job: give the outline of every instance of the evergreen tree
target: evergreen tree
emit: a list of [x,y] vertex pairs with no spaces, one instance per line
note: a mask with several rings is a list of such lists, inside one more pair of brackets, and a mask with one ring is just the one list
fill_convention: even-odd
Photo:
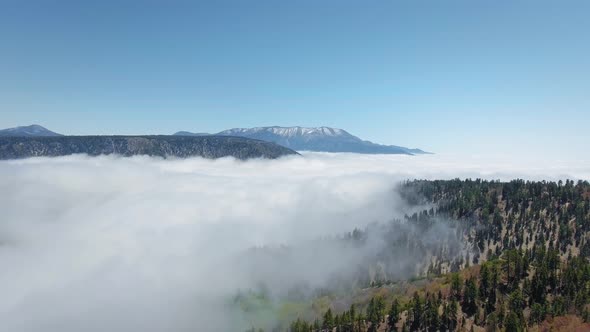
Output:
[[401,310],[399,302],[396,298],[392,303],[388,318],[388,323],[389,331],[396,331],[396,325],[400,317],[400,312]]
[[451,277],[451,295],[455,300],[459,301],[461,298],[461,290],[462,282],[460,277],[458,273],[454,273]]
[[322,328],[325,329],[331,329],[334,327],[334,323],[333,316],[331,308],[329,308],[324,315],[323,319],[323,323]]
[[477,305],[476,303],[478,295],[477,287],[474,278],[469,278],[465,283],[463,300],[462,304],[463,310],[469,317],[475,314],[477,310]]
[[521,320],[519,316],[515,313],[514,312],[510,312],[506,317],[505,328],[506,328],[506,332],[519,332],[523,331]]

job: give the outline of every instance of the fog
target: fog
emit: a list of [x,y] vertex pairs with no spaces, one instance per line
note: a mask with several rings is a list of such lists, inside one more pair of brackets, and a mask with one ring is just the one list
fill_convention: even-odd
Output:
[[421,178],[430,179],[465,177],[509,180],[516,177],[535,180],[590,179],[590,164],[577,162],[520,160],[430,155],[412,157],[408,156],[303,153],[303,157],[290,157],[272,161],[268,160],[237,161],[230,158],[215,160],[200,159],[172,160],[145,157],[123,158],[110,156],[96,157],[76,156],[0,162],[0,266],[0,320],[5,331],[230,331],[248,328],[248,320],[230,307],[228,300],[239,290],[250,289],[267,280],[274,289],[301,281],[311,286],[322,286],[335,271],[357,262],[366,252],[345,251],[325,246],[320,254],[311,249],[298,251],[280,265],[250,265],[242,258],[250,248],[290,246],[304,248],[311,241],[348,232],[375,222],[387,222],[408,212],[394,190],[395,184],[405,179]]

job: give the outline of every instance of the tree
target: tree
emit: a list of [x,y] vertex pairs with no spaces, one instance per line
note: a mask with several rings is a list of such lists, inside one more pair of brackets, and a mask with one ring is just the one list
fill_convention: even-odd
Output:
[[435,332],[438,328],[440,324],[439,320],[438,309],[438,304],[436,300],[429,294],[427,294],[425,303],[424,308],[424,324],[428,331],[432,331]]
[[461,297],[461,288],[462,282],[460,277],[458,273],[454,273],[451,278],[451,295],[455,300],[459,301]]
[[509,303],[508,303],[510,311],[516,314],[521,318],[522,318],[522,311],[524,307],[524,301],[523,296],[521,290],[517,288],[515,291],[510,294],[509,299]]
[[315,319],[313,326],[313,330],[316,331],[320,330],[321,326],[319,320],[317,319]]
[[415,292],[413,296],[412,302],[411,305],[411,317],[410,330],[415,331],[419,330],[422,326],[423,308],[422,302],[417,292]]
[[332,313],[331,308],[329,308],[324,315],[323,319],[323,323],[322,328],[327,329],[332,329],[334,326],[333,314]]
[[400,317],[400,307],[399,300],[395,299],[392,304],[390,311],[389,310],[388,323],[389,331],[396,331],[396,325]]
[[474,315],[477,310],[477,306],[476,302],[478,293],[476,284],[474,278],[469,278],[465,283],[464,289],[463,304],[462,302],[463,311],[470,316]]
[[382,298],[378,297],[379,298],[373,298],[371,299],[367,309],[367,319],[370,323],[369,332],[376,332],[378,327],[381,320],[383,307],[384,306]]
[[522,325],[520,317],[515,313],[514,312],[510,312],[507,316],[505,322],[506,332],[521,332],[522,330]]
[[453,299],[443,307],[443,315],[441,321],[442,326],[441,330],[448,331],[454,331],[457,325],[457,313],[458,305],[456,301]]
[[541,304],[537,303],[534,303],[531,308],[531,312],[530,317],[531,324],[537,324],[543,321],[545,317],[546,311],[545,306]]

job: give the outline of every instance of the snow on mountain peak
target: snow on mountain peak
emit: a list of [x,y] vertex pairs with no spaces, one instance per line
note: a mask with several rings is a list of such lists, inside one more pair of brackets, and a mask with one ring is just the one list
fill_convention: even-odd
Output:
[[341,129],[328,127],[302,127],[298,126],[290,127],[284,127],[275,126],[271,127],[266,127],[244,128],[235,128],[224,132],[227,133],[255,133],[266,132],[274,134],[280,136],[285,137],[308,136],[350,136],[347,132]]

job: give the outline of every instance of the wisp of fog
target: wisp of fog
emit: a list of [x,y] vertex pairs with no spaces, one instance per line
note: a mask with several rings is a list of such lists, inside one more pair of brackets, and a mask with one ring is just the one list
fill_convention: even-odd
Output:
[[227,304],[237,291],[256,287],[267,276],[272,289],[303,281],[312,287],[323,285],[334,271],[340,271],[342,264],[354,265],[363,255],[324,248],[321,256],[306,249],[292,255],[279,265],[256,266],[256,274],[240,258],[251,248],[291,246],[305,247],[305,243],[402,216],[408,211],[394,189],[397,182],[408,179],[482,178],[508,180],[515,178],[544,180],[590,178],[590,167],[586,164],[562,162],[540,163],[525,161],[500,162],[491,158],[460,158],[435,155],[412,156],[304,153],[302,157],[289,157],[276,160],[239,161],[229,158],[210,160],[200,158],[177,160],[143,157],[124,158],[111,156],[92,157],[78,156],[0,162],[1,217],[0,230],[0,320],[5,331],[231,331],[249,328],[248,321]]

